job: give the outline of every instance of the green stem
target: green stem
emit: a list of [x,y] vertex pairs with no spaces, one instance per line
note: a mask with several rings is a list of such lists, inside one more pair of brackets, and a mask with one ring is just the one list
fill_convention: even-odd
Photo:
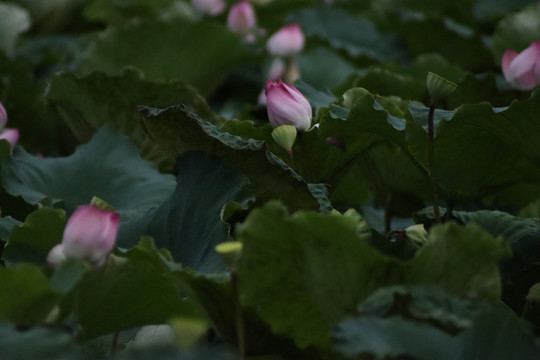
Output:
[[111,345],[111,355],[114,355],[116,351],[118,342],[119,335],[119,331],[118,331],[113,334],[113,337]]
[[246,360],[245,349],[245,336],[244,325],[241,306],[240,301],[240,296],[238,286],[238,275],[235,266],[231,271],[231,283],[234,296],[235,304],[235,316],[237,336],[237,344],[239,356],[239,360]]
[[436,176],[434,170],[434,114],[435,108],[432,101],[430,105],[428,119],[428,170],[432,188],[433,204],[435,219],[437,223],[441,223],[441,219],[439,206]]

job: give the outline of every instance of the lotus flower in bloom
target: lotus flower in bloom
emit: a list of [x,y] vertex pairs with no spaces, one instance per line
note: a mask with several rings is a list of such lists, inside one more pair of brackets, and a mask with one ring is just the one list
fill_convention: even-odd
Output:
[[226,4],[224,0],[192,0],[191,2],[193,7],[197,10],[205,14],[214,16],[220,14],[225,8]]
[[55,267],[59,265],[64,259],[70,258],[86,260],[95,267],[99,267],[103,265],[107,257],[114,247],[116,239],[119,222],[119,214],[112,211],[103,210],[95,205],[85,205],[76,209],[68,221],[63,234],[62,242],[51,249],[47,259],[50,266]]
[[534,41],[531,45],[520,53],[507,49],[504,53],[502,59],[502,69],[505,79],[515,88],[522,90],[528,90],[532,89],[540,84],[540,41]]
[[280,80],[277,82],[267,82],[265,91],[267,102],[267,108],[269,120],[273,127],[277,127],[281,125],[293,125],[300,131],[305,131],[310,128],[312,116],[312,110],[310,104],[300,91],[298,91],[293,85],[285,84]]
[[249,35],[255,31],[257,27],[255,12],[252,5],[247,1],[240,1],[231,7],[228,16],[227,21],[227,25],[230,30],[235,33],[241,35],[245,36]]
[[0,103],[0,131],[2,131],[3,130],[7,123],[7,113],[1,102]]
[[0,134],[0,139],[4,139],[8,141],[11,145],[12,149],[15,148],[16,145],[19,139],[19,130],[17,129],[11,129],[5,128]]
[[267,49],[270,54],[274,56],[291,57],[296,55],[303,49],[305,40],[302,30],[298,24],[290,24],[280,29],[269,38],[267,42]]

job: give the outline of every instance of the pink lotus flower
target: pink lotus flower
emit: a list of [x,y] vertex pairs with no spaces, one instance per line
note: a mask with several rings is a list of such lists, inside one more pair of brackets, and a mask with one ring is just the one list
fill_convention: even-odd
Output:
[[215,16],[221,13],[225,9],[226,5],[225,0],[192,0],[191,2],[193,7],[198,11],[208,15]]
[[4,139],[8,141],[11,145],[12,149],[15,148],[16,145],[19,139],[20,134],[18,129],[11,129],[5,128],[0,134],[0,139]]
[[540,84],[540,41],[534,41],[531,45],[520,53],[507,49],[504,53],[502,59],[502,68],[503,74],[508,83],[513,87],[522,90],[529,90],[534,88]]
[[256,19],[255,12],[251,4],[247,1],[241,1],[232,6],[228,14],[227,23],[228,28],[233,32],[240,35],[245,36],[252,35],[252,33],[256,31],[257,25]]
[[103,210],[95,205],[85,205],[76,209],[69,219],[64,230],[62,242],[51,249],[47,259],[50,266],[55,267],[59,265],[64,259],[71,258],[85,260],[89,262],[95,267],[99,267],[103,265],[107,257],[114,247],[116,239],[119,222],[119,214],[112,211]]
[[294,86],[286,84],[280,80],[277,82],[266,82],[266,87],[265,91],[267,102],[267,109],[269,120],[273,127],[277,127],[281,125],[293,125],[300,131],[305,131],[310,128],[312,116],[312,110],[310,104],[301,92],[297,90]]
[[270,54],[274,56],[291,57],[296,55],[303,49],[305,40],[302,30],[298,24],[290,24],[280,29],[269,38],[267,42],[267,49]]
[[6,126],[7,122],[7,113],[1,102],[0,103],[0,131]]

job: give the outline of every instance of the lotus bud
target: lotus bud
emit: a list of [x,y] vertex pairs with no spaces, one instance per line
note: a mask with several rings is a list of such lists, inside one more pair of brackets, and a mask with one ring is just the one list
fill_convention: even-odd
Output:
[[5,128],[0,134],[0,139],[4,139],[8,141],[11,145],[12,149],[14,149],[18,142],[20,134],[18,129],[11,129]]
[[219,14],[225,10],[226,4],[224,0],[192,0],[191,2],[193,7],[200,12],[208,15],[215,16]]
[[428,234],[423,224],[415,224],[417,225],[412,225],[406,228],[405,231],[407,238],[411,241],[417,246],[421,246],[425,245],[428,241]]
[[297,129],[292,125],[282,125],[275,128],[271,133],[272,137],[277,144],[291,154],[292,150],[292,147],[296,138],[297,134]]
[[277,127],[283,125],[294,125],[298,131],[305,131],[309,129],[311,125],[312,114],[312,110],[308,101],[301,92],[297,90],[294,86],[283,83],[281,80],[277,82],[267,82],[265,91],[267,102],[267,109],[269,120],[273,127]]
[[239,259],[242,252],[243,247],[243,243],[239,241],[229,241],[218,244],[215,248],[216,252],[220,254],[225,264],[231,269],[235,267]]
[[61,244],[54,247],[50,251],[47,259],[49,264],[53,267],[58,266],[63,259],[70,258],[85,260],[95,267],[99,267],[103,265],[107,257],[114,247],[116,239],[119,223],[119,214],[115,212],[103,210],[95,205],[85,205],[76,209],[69,219],[65,228]]
[[520,53],[508,49],[504,52],[501,63],[503,74],[507,82],[513,87],[520,90],[529,90],[534,88],[540,84],[540,41],[534,41],[531,45]]
[[257,27],[255,12],[252,5],[247,1],[241,1],[236,4],[232,6],[229,12],[227,20],[227,25],[230,30],[234,33],[247,37],[250,35],[252,36]]
[[300,53],[304,46],[305,39],[302,30],[298,24],[290,24],[280,29],[269,38],[267,42],[267,49],[270,54],[274,56],[288,57],[292,57]]
[[0,131],[2,131],[5,127],[7,123],[7,113],[1,102],[0,103]]
[[432,72],[428,72],[427,77],[427,87],[431,98],[435,100],[442,100],[446,98],[456,90],[457,84],[454,83]]

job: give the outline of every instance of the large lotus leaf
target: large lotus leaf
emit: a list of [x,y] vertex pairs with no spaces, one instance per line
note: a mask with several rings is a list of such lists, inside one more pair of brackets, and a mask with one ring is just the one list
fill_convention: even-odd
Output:
[[533,41],[537,41],[540,37],[540,8],[536,4],[532,4],[516,13],[510,13],[498,23],[492,38],[492,51],[496,62],[500,64],[503,54],[506,49],[510,49],[515,51],[520,52],[530,45]]
[[35,327],[23,330],[17,329],[13,325],[5,323],[0,323],[0,358],[6,359],[17,360],[82,360],[87,358],[82,349],[77,346],[70,335],[62,329],[55,329],[44,327]]
[[81,61],[81,73],[87,74],[93,71],[101,71],[111,74],[117,74],[128,65],[142,70],[148,80],[179,80],[194,86],[204,94],[208,94],[220,84],[233,64],[241,58],[243,54],[241,39],[219,24],[204,21],[192,22],[184,20],[158,22],[152,21],[133,22],[119,29],[110,28],[106,30],[90,45]]
[[356,358],[361,354],[369,354],[378,358],[397,358],[405,356],[421,360],[437,359],[442,360],[456,360],[455,353],[460,351],[460,344],[457,339],[435,327],[397,317],[383,319],[372,317],[360,317],[356,318],[345,318],[336,328],[334,335],[337,349],[348,358]]
[[[453,211],[452,217],[462,223],[473,223],[479,226],[493,236],[502,237],[508,242],[512,250],[512,257],[501,261],[500,266],[503,285],[503,300],[519,313],[525,304],[525,298],[531,286],[540,281],[540,271],[540,220],[533,218],[521,218],[499,211],[477,211],[473,212]],[[416,214],[416,219],[425,222],[433,222],[433,212],[429,209]]]
[[221,159],[202,152],[189,152],[180,156],[177,163],[178,176],[176,189],[169,199],[158,209],[153,214],[143,221],[148,223],[145,233],[152,236],[156,241],[156,246],[167,248],[172,254],[173,258],[184,266],[206,273],[223,271],[224,267],[218,254],[214,249],[216,245],[229,239],[229,227],[221,218],[222,210],[226,203],[233,201],[245,209],[254,198],[245,187],[250,183],[246,177]]
[[372,93],[384,96],[397,96],[403,99],[407,99],[419,101],[424,101],[427,97],[426,77],[428,72],[433,72],[453,82],[459,83],[461,79],[466,73],[458,67],[449,63],[441,56],[437,54],[421,54],[412,64],[401,66],[395,63],[384,63],[373,66],[363,72],[349,78],[347,84],[351,87],[361,87],[367,89]]
[[173,176],[160,174],[154,165],[141,159],[136,146],[126,137],[116,133],[110,129],[105,128],[97,132],[90,143],[80,146],[73,155],[63,158],[42,158],[28,154],[20,147],[16,149],[12,157],[5,162],[2,171],[2,178],[5,190],[12,195],[21,196],[30,204],[45,203],[63,207],[70,214],[78,205],[90,203],[93,196],[97,196],[112,205],[121,215],[121,222],[126,223],[142,217],[149,211],[161,205],[173,191],[176,183]]
[[306,9],[293,13],[288,16],[288,21],[299,23],[306,35],[321,38],[326,41],[333,47],[337,49],[344,50],[350,55],[354,57],[362,56],[370,59],[382,61],[389,60],[407,60],[407,53],[399,37],[382,33],[377,28],[374,23],[367,20],[353,17],[343,10],[332,7],[330,8],[321,6],[316,8]]
[[[487,103],[466,104],[453,111],[435,110],[436,133],[434,154],[435,172],[439,186],[445,191],[445,196],[449,201],[456,202],[468,197],[481,197],[517,183],[531,181],[538,179],[539,171],[524,156],[529,156],[534,162],[540,154],[534,138],[536,134],[534,114],[540,110],[540,92],[535,92],[528,101],[516,101],[507,108],[494,108]],[[343,122],[340,117],[323,119],[320,131],[326,134],[338,133],[345,137],[345,145],[361,143],[371,134],[371,143],[380,138],[390,140],[400,146],[408,156],[413,157],[415,163],[427,169],[427,121],[429,108],[414,102],[408,103],[408,110],[401,112],[389,106],[388,98],[374,96],[364,89],[350,89],[345,95],[344,106],[351,108]],[[348,107],[346,103],[354,104]]]
[[86,339],[92,338],[109,333],[123,330],[138,326],[163,323],[175,316],[186,317],[200,317],[200,309],[192,300],[186,297],[186,292],[179,280],[174,277],[171,270],[179,270],[179,266],[172,263],[167,254],[157,250],[150,239],[143,239],[138,245],[130,249],[124,254],[120,254],[110,257],[105,266],[98,270],[88,271],[76,285],[63,303],[62,313],[66,314],[72,312],[82,328],[79,336]]
[[488,233],[473,223],[463,227],[455,223],[448,223],[443,225],[431,228],[429,237],[430,243],[419,250],[407,268],[407,277],[410,281],[424,284],[439,285],[450,293],[471,297],[478,297],[492,299],[499,299],[501,292],[501,283],[496,261],[511,256],[510,248],[503,238],[494,238]]
[[[269,323],[275,333],[290,336],[299,347],[315,346],[324,348],[328,346],[330,328],[345,315],[352,312],[356,303],[364,299],[381,287],[396,284],[440,286],[448,292],[459,296],[497,299],[500,294],[500,280],[497,269],[497,260],[510,254],[508,248],[502,239],[494,239],[488,234],[474,226],[462,228],[455,224],[449,224],[433,229],[429,244],[420,250],[413,259],[403,262],[383,255],[366,243],[371,236],[364,221],[353,212],[342,215],[319,214],[305,211],[288,216],[281,204],[269,203],[265,207],[254,210],[242,225],[238,226],[237,238],[244,242],[244,250],[239,265],[240,288],[243,304],[255,306],[262,319]],[[268,289],[275,289],[269,298]]]
[[[188,151],[203,151],[222,158],[250,178],[254,194],[262,201],[274,198],[280,199],[294,208],[312,208],[318,206],[327,211],[330,207],[323,184],[310,184],[293,173],[292,169],[279,159],[274,159],[271,153],[267,154],[264,140],[245,138],[231,134],[206,121],[188,107],[180,105],[162,109],[144,107],[140,108],[146,115],[145,126],[151,136],[169,156],[174,157]],[[277,167],[268,161],[279,164]]]
[[[254,306],[260,316],[269,323],[275,333],[292,337],[301,349],[308,346],[327,347],[330,341],[330,327],[335,324],[349,311],[353,310],[358,301],[367,296],[379,286],[398,282],[402,276],[398,262],[377,252],[368,245],[370,233],[366,223],[354,211],[345,215],[319,214],[312,212],[299,212],[289,217],[282,205],[273,202],[253,211],[245,222],[238,226],[237,238],[245,243],[239,266],[240,291],[243,304]],[[273,289],[272,295],[268,296],[269,289]]]
[[103,21],[110,25],[120,25],[125,23],[134,18],[166,18],[167,14],[174,14],[174,0],[137,0],[126,2],[113,2],[105,0],[95,0],[89,2],[84,11],[84,17],[91,21]]
[[133,71],[126,71],[119,76],[111,76],[97,72],[80,79],[70,74],[58,74],[53,77],[47,92],[47,100],[57,108],[64,119],[80,141],[84,142],[88,141],[96,130],[106,125],[110,126],[134,140],[140,148],[141,155],[147,159],[163,165],[171,164],[172,160],[167,157],[147,134],[143,126],[142,117],[137,107],[142,104],[157,107],[165,107],[181,103],[187,105],[196,110],[201,117],[208,121],[214,122],[217,118],[208,107],[204,99],[192,88],[179,82],[155,82],[144,79],[140,73]]
[[2,295],[0,298],[0,318],[6,319],[15,324],[22,325],[29,325],[39,321],[43,321],[56,304],[59,297],[50,286],[45,275],[41,269],[33,265],[23,263],[11,268],[0,267],[0,291]]
[[[435,4],[426,11],[424,3],[416,0],[412,0],[408,5],[399,1],[391,0],[376,9],[378,23],[386,30],[399,34],[406,43],[409,51],[415,57],[423,53],[436,53],[440,54],[452,63],[462,66],[464,69],[476,71],[492,65],[492,59],[486,44],[483,40],[481,34],[477,32],[470,8],[472,0],[454,1],[446,1]],[[470,56],[462,56],[465,51]]]
[[[517,317],[514,313],[504,310],[487,309],[473,319],[473,325],[468,329],[459,335],[459,339],[462,344],[462,353],[453,359],[468,360],[498,360],[517,359],[532,360],[537,359],[540,352],[540,347],[536,338],[529,324]],[[500,339],[498,342],[494,339]]]
[[469,298],[462,298],[454,296],[436,286],[393,286],[380,289],[358,305],[358,315],[363,316],[384,318],[392,316],[402,316],[419,322],[428,323],[448,333],[455,333],[469,327],[473,321],[473,317],[481,311],[493,306],[493,303],[484,300]]
[[317,88],[324,89],[332,89],[345,80],[345,78],[353,73],[355,69],[352,65],[337,54],[324,47],[320,47],[301,53],[298,58],[298,65],[301,70],[301,74],[302,80]]
[[4,249],[2,256],[2,260],[9,264],[24,262],[32,263],[38,265],[45,265],[48,252],[55,245],[61,241],[64,228],[66,223],[65,211],[48,208],[42,208],[30,214],[26,219],[24,223],[18,226],[14,226],[9,234],[9,240]]

